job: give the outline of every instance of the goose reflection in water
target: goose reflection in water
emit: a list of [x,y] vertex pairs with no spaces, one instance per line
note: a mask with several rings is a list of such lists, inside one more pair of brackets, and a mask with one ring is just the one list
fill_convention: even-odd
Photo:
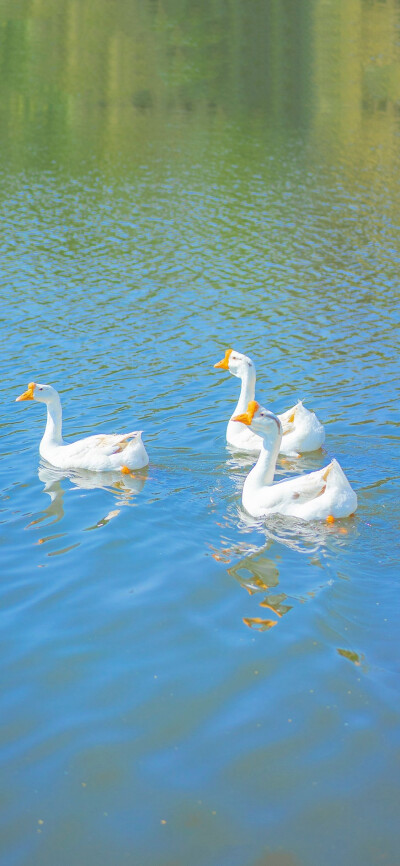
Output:
[[355,526],[347,527],[342,525],[339,520],[330,524],[315,521],[311,523],[305,522],[301,518],[277,514],[272,514],[264,518],[254,518],[247,513],[242,505],[236,505],[236,519],[239,519],[239,527],[245,532],[251,532],[259,529],[271,543],[276,542],[304,554],[318,554],[324,557],[330,552],[337,551],[339,547],[343,547],[347,542],[349,533],[353,534],[356,530]]
[[[277,562],[278,556],[273,557],[269,555],[270,548],[278,542],[277,552],[281,543],[301,553],[306,554],[310,565],[318,568],[318,588],[331,582],[329,574],[321,582],[320,569],[324,570],[324,560],[330,556],[330,548],[337,550],[337,546],[348,542],[332,527],[307,524],[297,520],[289,521],[295,525],[287,527],[288,520],[278,515],[270,517],[267,531],[264,523],[262,528],[267,535],[267,542],[261,548],[249,545],[244,542],[232,545],[226,544],[218,549],[214,547],[212,556],[219,562],[227,564],[227,573],[237,581],[257,602],[263,613],[272,612],[276,618],[272,619],[268,616],[259,616],[243,617],[243,621],[248,627],[261,631],[269,630],[279,622],[293,607],[296,602],[304,603],[306,599],[314,596],[315,590],[308,590],[304,593],[288,595],[284,592],[279,592],[279,570]],[[255,529],[254,519],[249,518],[250,529]],[[235,557],[236,563],[230,564]],[[274,532],[270,531],[274,524]]]
[[121,472],[92,472],[85,470],[66,472],[46,464],[41,464],[38,469],[38,477],[44,484],[43,491],[49,495],[51,501],[47,508],[45,508],[41,517],[33,521],[31,525],[39,523],[49,518],[51,523],[56,523],[64,518],[64,497],[65,491],[61,483],[66,480],[72,483],[72,489],[103,489],[115,495],[117,508],[112,509],[95,524],[85,528],[88,530],[98,528],[105,525],[120,513],[121,507],[131,504],[134,497],[141,492],[147,479],[148,472],[146,467],[142,470],[121,476]]
[[235,564],[227,569],[229,575],[237,580],[242,587],[252,596],[262,594],[263,598],[258,604],[264,610],[271,611],[278,619],[273,619],[262,617],[244,617],[243,621],[248,627],[263,631],[268,630],[277,624],[282,617],[292,609],[293,605],[287,603],[288,596],[284,593],[276,592],[279,582],[279,571],[275,560],[266,554],[273,542],[269,541],[262,549],[244,557]]

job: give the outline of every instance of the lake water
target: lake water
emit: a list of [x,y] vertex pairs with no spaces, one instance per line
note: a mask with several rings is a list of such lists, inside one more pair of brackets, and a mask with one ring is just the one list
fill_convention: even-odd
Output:
[[[399,496],[400,28],[398,3],[353,0],[245,4],[60,0],[56,10],[49,0],[1,3],[0,177],[2,330],[1,425],[1,807],[0,860],[7,866],[327,866],[395,866],[399,861]],[[280,477],[320,467],[336,455],[359,496],[356,517],[327,526],[274,518],[256,523],[241,510],[241,484],[253,461],[226,449],[224,429],[238,397],[238,381],[212,367],[230,345],[254,357],[259,401],[280,412],[302,397],[326,425],[326,450],[277,465]],[[53,384],[62,394],[65,437],[142,428],[151,464],[133,480],[67,476],[39,463],[38,445],[46,423],[43,406],[13,402],[31,380]]]

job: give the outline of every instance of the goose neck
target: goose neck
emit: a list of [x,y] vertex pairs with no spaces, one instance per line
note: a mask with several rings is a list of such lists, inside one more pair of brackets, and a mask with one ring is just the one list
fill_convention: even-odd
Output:
[[53,397],[51,401],[47,403],[47,419],[45,431],[42,441],[43,444],[50,445],[62,445],[62,413],[61,402],[58,395]]
[[273,482],[277,459],[279,452],[281,437],[278,436],[273,439],[262,438],[261,450],[257,462],[249,474],[245,482],[247,490],[257,491],[266,486],[271,486]]
[[246,367],[241,376],[241,387],[239,399],[233,414],[232,417],[238,414],[241,414],[247,411],[248,403],[255,399],[255,394],[256,374],[254,368]]

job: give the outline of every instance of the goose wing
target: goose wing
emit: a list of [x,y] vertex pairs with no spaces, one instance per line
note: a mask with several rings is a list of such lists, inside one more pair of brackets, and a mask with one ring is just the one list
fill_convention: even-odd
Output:
[[278,416],[281,422],[284,435],[290,432],[294,429],[295,417],[296,411],[300,403],[297,404]]
[[322,495],[325,492],[327,479],[330,471],[331,465],[320,470],[301,476],[291,479],[286,479],[273,485],[269,490],[274,500],[273,504],[279,511],[279,506],[283,513],[292,505],[300,505],[311,501]]
[[125,434],[98,434],[84,438],[73,443],[66,445],[69,457],[80,457],[95,452],[102,457],[107,457],[125,450],[135,437],[139,435],[139,431],[132,431]]

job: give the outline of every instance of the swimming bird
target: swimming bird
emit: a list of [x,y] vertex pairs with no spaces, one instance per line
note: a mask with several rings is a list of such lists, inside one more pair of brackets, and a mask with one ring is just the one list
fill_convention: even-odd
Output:
[[141,437],[141,430],[122,434],[99,434],[87,437],[68,444],[63,441],[62,434],[62,410],[60,397],[56,389],[49,385],[31,382],[25,392],[15,399],[21,401],[33,400],[47,405],[47,422],[44,435],[40,443],[39,451],[41,456],[55,467],[66,469],[82,469],[94,471],[112,471],[119,470],[124,473],[142,468],[148,464],[149,459]]
[[333,459],[328,466],[308,474],[273,483],[274,473],[282,437],[282,424],[276,415],[253,400],[248,403],[246,412],[238,415],[233,419],[234,423],[243,424],[260,437],[262,442],[260,453],[257,462],[245,480],[242,493],[242,503],[247,512],[254,517],[258,518],[274,513],[289,515],[307,520],[327,519],[327,521],[352,515],[357,507],[357,498],[337,460]]
[[[249,401],[255,399],[256,372],[254,363],[250,357],[229,348],[225,353],[225,357],[213,366],[228,371],[241,380],[241,389],[238,403],[228,423],[227,430],[227,443],[241,450],[257,452],[261,449],[261,438],[242,424],[234,424],[233,419],[235,415],[245,412]],[[296,405],[289,409],[284,413],[277,416],[281,422],[283,430],[283,434],[280,453],[297,457],[301,453],[320,449],[325,439],[325,430],[313,411],[308,410],[300,400]]]

